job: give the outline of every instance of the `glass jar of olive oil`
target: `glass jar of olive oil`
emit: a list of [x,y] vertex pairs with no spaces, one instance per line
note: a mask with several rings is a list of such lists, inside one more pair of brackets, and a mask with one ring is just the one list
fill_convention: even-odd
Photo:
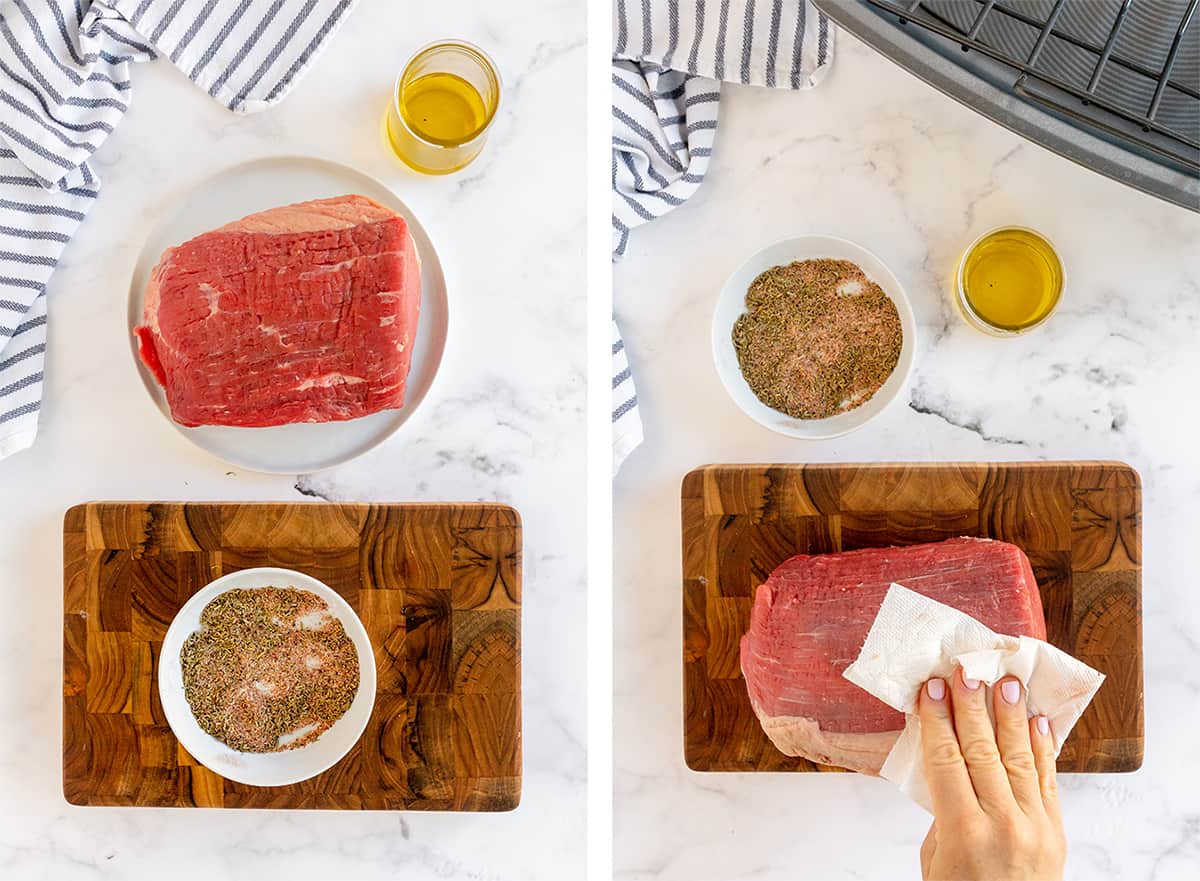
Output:
[[399,158],[418,171],[430,174],[444,174],[459,170],[474,160],[484,146],[487,133],[499,109],[502,87],[499,73],[493,61],[482,49],[462,41],[441,41],[419,49],[398,77],[387,116],[387,136],[393,150]]
[[998,336],[1012,336],[1031,330],[1046,321],[1060,300],[1065,284],[1065,275],[1060,259],[1050,242],[1040,234],[1024,227],[1004,227],[985,233],[968,247],[960,260],[957,273],[957,303],[968,322],[982,331]]

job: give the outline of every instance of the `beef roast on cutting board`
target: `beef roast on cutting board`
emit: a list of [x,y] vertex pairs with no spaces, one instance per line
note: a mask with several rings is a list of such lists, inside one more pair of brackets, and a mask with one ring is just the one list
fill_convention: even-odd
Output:
[[173,419],[182,425],[267,426],[352,419],[403,405],[420,304],[420,272],[416,251],[404,217],[362,195],[346,195],[280,207],[245,217],[167,250],[153,270],[145,294],[143,324],[136,328],[141,358],[164,389]]
[[900,548],[866,549],[832,554],[794,556],[780,565],[756,591],[749,630],[741,640],[740,661],[753,708],[769,738],[782,753],[876,775],[904,725],[904,716],[842,677],[843,671],[856,659],[890,585],[894,582],[967,613],[998,633],[1045,639],[1045,624],[1039,591],[1026,555],[1014,545],[989,539],[957,538],[941,542]]

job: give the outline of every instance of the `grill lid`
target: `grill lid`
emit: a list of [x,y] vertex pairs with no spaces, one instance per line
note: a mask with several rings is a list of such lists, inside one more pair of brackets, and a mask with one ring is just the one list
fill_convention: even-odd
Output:
[[830,18],[873,48],[938,89],[1018,133],[1097,172],[1200,213],[1200,21],[1199,0],[847,0],[813,0]]

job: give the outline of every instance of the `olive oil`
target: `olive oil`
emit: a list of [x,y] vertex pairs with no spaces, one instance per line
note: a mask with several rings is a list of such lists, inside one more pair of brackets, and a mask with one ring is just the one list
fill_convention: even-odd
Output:
[[1060,260],[1048,241],[1032,230],[1013,227],[993,231],[983,236],[967,250],[960,263],[958,281],[960,305],[968,318],[985,330],[1001,335],[1017,334],[1037,326],[1049,316],[1059,301],[1064,283],[1064,274]]
[[499,74],[490,58],[479,48],[460,41],[447,41],[429,45],[416,53],[398,77],[386,118],[386,135],[393,152],[412,168],[427,174],[444,174],[456,171],[468,165],[481,151],[500,104],[501,86]]
[[452,73],[437,72],[423,75],[406,86],[399,97],[401,115],[415,133],[425,140],[443,146],[458,146],[471,139],[481,131],[488,119],[483,99],[475,88],[465,79]]

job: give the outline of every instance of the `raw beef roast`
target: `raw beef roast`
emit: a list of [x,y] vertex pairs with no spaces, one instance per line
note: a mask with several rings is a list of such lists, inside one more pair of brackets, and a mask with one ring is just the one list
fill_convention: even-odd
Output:
[[415,248],[403,217],[359,194],[299,203],[254,214],[166,250],[152,273],[145,294],[143,325],[136,328],[141,358],[164,388],[173,418],[182,425],[270,426],[290,423],[344,420],[402,406],[417,325],[420,297],[420,272]]
[[784,753],[876,775],[904,725],[904,716],[842,677],[843,671],[856,659],[888,589],[893,582],[965,612],[997,632],[1045,639],[1045,624],[1038,588],[1026,555],[1014,545],[989,539],[958,538],[938,543],[899,548],[867,549],[834,554],[793,557],[780,565],[756,591],[749,630],[741,641],[740,660],[753,708],[771,741]]

